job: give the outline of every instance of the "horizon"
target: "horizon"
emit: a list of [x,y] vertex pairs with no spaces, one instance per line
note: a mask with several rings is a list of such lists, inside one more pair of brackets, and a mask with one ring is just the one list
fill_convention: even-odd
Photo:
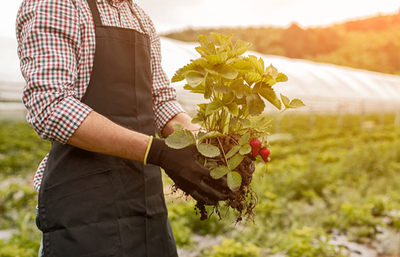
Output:
[[[197,30],[204,29],[208,29],[217,28],[215,29],[224,28],[251,28],[258,27],[262,28],[262,27],[266,28],[270,27],[287,29],[293,24],[297,25],[302,29],[325,28],[346,23],[349,22],[363,20],[375,17],[384,16],[388,16],[393,15],[400,14],[400,7],[397,11],[390,13],[378,13],[362,17],[350,18],[346,20],[324,25],[308,26],[304,26],[298,22],[294,21],[286,25],[268,25],[270,24],[252,25],[252,24],[245,26],[238,25],[234,26],[225,25],[209,27],[204,26],[204,27],[198,26],[200,27],[194,27],[190,26],[174,29],[163,31],[156,31],[161,36],[166,34],[173,33],[183,31],[190,29]],[[15,38],[15,35],[5,34],[0,33],[0,38],[6,38],[11,39]]]
[[[167,6],[163,0],[139,0],[135,2],[147,12],[155,25],[156,29],[159,34],[165,34],[192,28],[193,29],[231,27],[280,27],[285,28],[294,23],[305,29],[307,28],[326,27],[344,23],[349,21],[360,20],[381,15],[393,15],[400,12],[400,3],[396,0],[383,0],[379,1],[367,0],[363,1],[361,5],[359,0],[339,0],[324,2],[317,0],[302,0],[298,1],[288,0],[271,0],[267,2],[259,2],[256,0],[248,0],[245,5],[238,0],[220,0],[216,2],[212,0],[195,1],[181,0],[170,0]],[[0,22],[4,25],[0,27],[0,37],[15,37],[15,17],[21,1],[10,1],[5,4],[5,8],[0,9]]]

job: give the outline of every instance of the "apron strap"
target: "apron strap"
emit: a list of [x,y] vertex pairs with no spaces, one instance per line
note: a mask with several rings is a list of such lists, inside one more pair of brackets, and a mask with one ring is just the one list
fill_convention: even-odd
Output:
[[87,0],[88,3],[91,10],[95,26],[102,26],[102,24],[99,11],[96,2],[96,0]]

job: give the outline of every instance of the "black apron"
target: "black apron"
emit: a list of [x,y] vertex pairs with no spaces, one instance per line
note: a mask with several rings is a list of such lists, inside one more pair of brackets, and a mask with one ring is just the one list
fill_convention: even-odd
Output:
[[[39,193],[39,220],[43,235],[44,256],[74,256],[97,257],[104,256],[173,257],[178,255],[167,215],[160,168],[152,165],[145,166],[143,163],[87,151],[71,146],[53,142]],[[150,56],[150,40],[148,36],[135,30],[117,27],[103,26],[95,0],[88,0],[92,13],[96,29],[96,48],[93,68],[89,85],[82,101],[96,111],[118,124],[149,135],[155,135],[155,130],[152,95],[152,80]]]

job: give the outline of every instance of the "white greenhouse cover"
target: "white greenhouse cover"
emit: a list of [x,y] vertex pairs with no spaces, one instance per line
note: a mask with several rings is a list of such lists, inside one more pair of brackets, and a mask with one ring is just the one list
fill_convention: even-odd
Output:
[[[264,55],[250,51],[244,55],[252,54],[263,58],[266,65],[272,64],[278,71],[287,74],[289,82],[278,83],[273,87],[279,96],[280,92],[291,99],[296,98],[302,99],[307,106],[301,110],[315,112],[381,112],[385,111],[400,112],[400,76],[379,73],[322,63],[318,63],[299,59],[292,59],[278,56]],[[0,110],[3,109],[4,101],[21,101],[23,87],[25,83],[19,70],[19,63],[16,53],[16,43],[14,39],[6,38],[0,38],[0,85]],[[191,59],[196,59],[200,57],[195,48],[199,43],[188,43],[161,37],[163,67],[170,79],[178,69],[189,63]],[[182,89],[185,83],[185,81],[171,84],[177,89],[179,100],[187,111],[191,112],[197,109],[197,103],[206,102],[200,94],[194,94]],[[276,111],[275,107],[267,104],[267,111]],[[9,109],[15,105],[7,105]]]
[[[400,110],[400,76],[380,73],[334,65],[323,63],[318,63],[305,60],[288,58],[279,56],[265,55],[248,51],[245,55],[255,55],[263,58],[265,65],[271,64],[278,69],[278,71],[286,74],[289,78],[288,82],[278,83],[273,87],[279,96],[280,93],[290,98],[298,98],[304,101],[307,106],[304,110],[319,112],[319,111],[330,112],[357,112],[364,111],[368,112],[375,111],[395,111]],[[199,45],[198,43],[187,43],[161,37],[164,70],[171,79],[175,71],[189,63],[191,59],[196,59],[201,56],[196,52],[195,47]],[[185,83],[184,81],[171,84],[177,89],[179,101],[189,110],[197,108],[196,104],[202,102],[207,102],[203,99],[201,94],[194,94],[182,89]],[[275,108],[271,106],[271,110]]]

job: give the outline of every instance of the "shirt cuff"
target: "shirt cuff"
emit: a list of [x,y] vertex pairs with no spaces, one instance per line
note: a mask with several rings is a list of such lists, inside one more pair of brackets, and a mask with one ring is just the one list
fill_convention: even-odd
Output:
[[163,137],[162,133],[161,132],[167,123],[179,113],[186,113],[186,112],[178,102],[174,100],[170,101],[166,101],[155,110],[155,121],[159,137]]
[[50,139],[65,144],[78,128],[84,120],[89,114],[92,110],[91,108],[73,97],[67,97],[57,104],[55,111],[52,114],[47,121],[46,126],[46,133]]

